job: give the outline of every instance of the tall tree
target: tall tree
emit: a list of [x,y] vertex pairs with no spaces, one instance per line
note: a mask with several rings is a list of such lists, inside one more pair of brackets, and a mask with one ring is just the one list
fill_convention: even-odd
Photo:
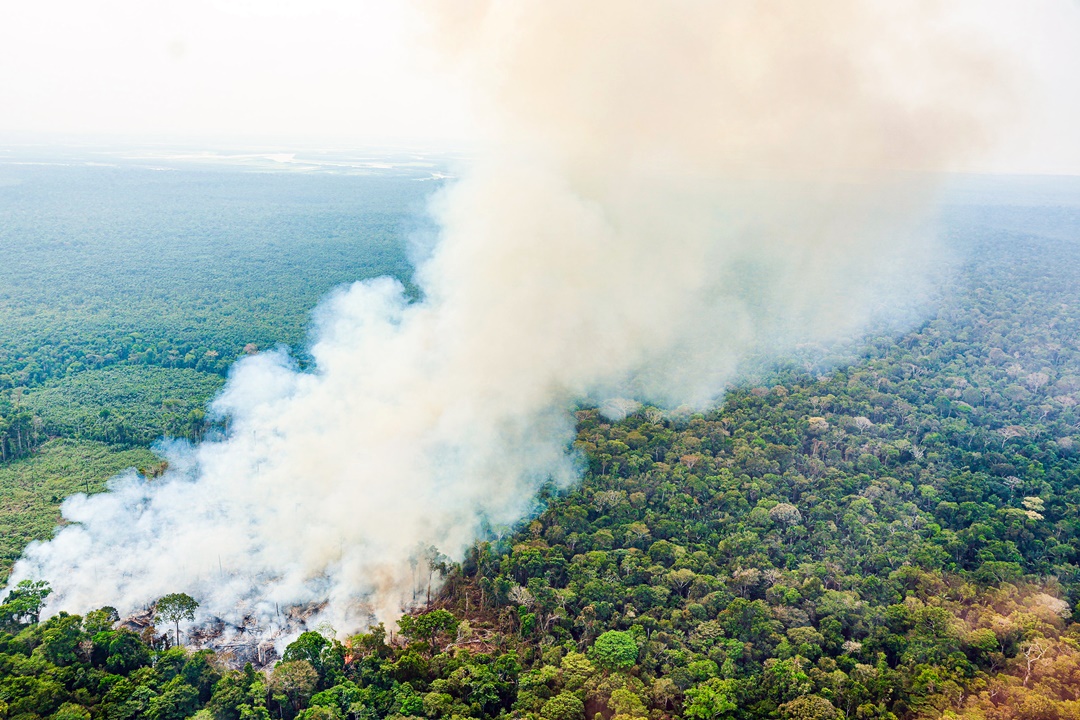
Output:
[[194,612],[200,605],[195,599],[184,593],[173,593],[162,597],[155,604],[155,617],[174,623],[176,636],[176,644],[180,647],[179,632],[179,621],[184,620],[194,620]]

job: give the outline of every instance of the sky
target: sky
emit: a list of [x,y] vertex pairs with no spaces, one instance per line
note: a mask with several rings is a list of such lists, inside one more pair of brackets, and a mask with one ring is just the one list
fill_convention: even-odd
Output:
[[78,0],[42,0],[30,3],[0,0],[0,133],[30,132],[132,136],[235,137],[320,141],[328,138],[366,142],[458,139],[465,135],[464,113],[448,74],[440,73],[423,47],[421,21],[396,2],[313,0],[102,0],[89,3]]
[[[422,12],[389,0],[100,0],[90,3],[80,0],[0,1],[0,142],[3,138],[104,136],[131,140],[147,138],[362,145],[419,144],[450,149],[476,141],[467,86],[426,47],[431,39]],[[990,37],[1009,72],[1010,116],[1001,118],[993,146],[970,171],[1080,174],[1080,4],[1075,0],[982,0],[968,18],[972,29]],[[958,34],[958,44],[971,41]]]

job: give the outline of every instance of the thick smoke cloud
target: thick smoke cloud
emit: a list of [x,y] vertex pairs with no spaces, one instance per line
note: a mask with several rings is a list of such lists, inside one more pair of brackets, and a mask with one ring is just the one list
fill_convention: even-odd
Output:
[[844,336],[916,294],[936,257],[925,211],[932,197],[927,172],[952,168],[984,143],[997,73],[978,43],[931,3],[592,0],[517,0],[510,2],[459,2],[429,9],[441,50],[470,81],[487,143],[465,177],[438,196],[432,209],[442,228],[437,246],[416,270],[424,300],[409,303],[397,282],[385,279],[356,284],[331,296],[318,311],[314,370],[302,373],[281,353],[268,353],[239,362],[215,408],[231,417],[230,436],[175,455],[172,470],[161,479],[119,478],[110,493],[67,500],[62,511],[69,521],[52,542],[30,546],[13,576],[48,578],[56,590],[47,609],[81,611],[105,604],[135,608],[167,592],[185,591],[200,599],[207,613],[235,620],[249,612],[273,624],[281,607],[325,602],[319,616],[343,631],[396,615],[427,582],[425,547],[457,557],[488,528],[513,523],[532,511],[535,491],[543,482],[572,483],[577,477],[570,409],[580,399],[626,407],[625,399],[670,406],[713,404],[746,357]]

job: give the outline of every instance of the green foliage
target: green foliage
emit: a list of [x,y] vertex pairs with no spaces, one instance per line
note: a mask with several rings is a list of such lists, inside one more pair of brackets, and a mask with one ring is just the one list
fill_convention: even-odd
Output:
[[116,631],[105,631],[95,634],[92,639],[93,646],[91,659],[93,664],[110,672],[125,675],[149,664],[150,660],[150,650],[137,635],[126,629]]
[[734,684],[731,680],[721,680],[715,678],[687,690],[683,716],[692,720],[716,720],[733,717],[737,708]]
[[433,654],[437,649],[440,639],[452,639],[457,630],[458,621],[453,614],[443,609],[440,609],[414,616],[406,615],[399,619],[398,626],[402,637],[409,641],[415,641],[426,642],[430,645],[429,649]]
[[585,714],[584,703],[574,693],[564,692],[551,698],[545,702],[539,715],[545,720],[584,720]]
[[303,633],[294,641],[288,645],[282,658],[285,662],[300,660],[305,660],[318,670],[322,663],[322,657],[327,648],[331,646],[331,642],[318,632],[308,631]]
[[294,660],[281,662],[276,666],[270,676],[268,686],[276,702],[281,705],[289,704],[294,712],[300,710],[316,689],[319,680],[317,671],[307,660]]
[[410,271],[403,235],[416,226],[409,219],[437,186],[403,172],[366,175],[247,172],[176,165],[166,173],[134,165],[108,168],[76,163],[68,165],[6,165],[1,168],[0,244],[0,387],[37,386],[48,380],[117,364],[191,369],[222,374],[246,348],[268,349],[279,343],[300,347],[311,308],[334,286],[386,273],[406,281]]
[[91,720],[91,714],[88,709],[80,705],[65,701],[51,717],[51,720]]
[[88,612],[83,619],[83,626],[86,632],[92,636],[99,632],[109,631],[120,618],[116,609],[110,606],[106,606],[102,608]]
[[37,623],[41,609],[45,599],[51,592],[49,584],[45,581],[22,580],[11,590],[7,594],[0,606],[0,628],[10,631],[16,630],[22,626]]
[[782,716],[790,720],[839,720],[844,716],[832,704],[828,699],[815,695],[803,695],[781,706]]
[[633,636],[626,632],[612,630],[604,633],[597,638],[589,653],[590,659],[602,668],[613,671],[622,671],[633,667],[636,662],[638,654],[638,648]]
[[79,659],[80,644],[85,638],[85,633],[82,626],[82,618],[62,612],[45,622],[40,633],[40,644],[34,650],[34,654],[39,654],[54,665],[61,667],[77,663]]
[[25,407],[38,419],[44,433],[55,436],[94,440],[124,445],[147,445],[164,436],[198,440],[208,426],[203,409],[225,381],[220,375],[192,370],[136,366],[119,366],[68,375],[24,396]]
[[14,402],[7,397],[0,396],[0,463],[27,456],[37,448],[44,439],[40,420],[30,410],[19,403],[20,397]]
[[285,662],[302,660],[307,662],[315,669],[319,679],[319,688],[327,688],[333,686],[344,679],[343,672],[345,649],[340,642],[325,637],[317,632],[308,631],[303,633],[294,641],[288,645],[282,657]]

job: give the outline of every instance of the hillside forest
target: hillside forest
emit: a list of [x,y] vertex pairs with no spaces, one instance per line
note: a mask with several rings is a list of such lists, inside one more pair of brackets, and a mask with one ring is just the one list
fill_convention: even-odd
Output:
[[[665,413],[647,406],[616,422],[590,407],[578,407],[576,448],[586,469],[580,486],[544,489],[540,513],[507,532],[478,541],[461,561],[432,564],[442,588],[391,627],[376,626],[350,638],[310,627],[267,663],[243,664],[225,650],[199,650],[183,628],[185,587],[158,602],[140,627],[106,607],[40,618],[48,584],[30,581],[11,589],[0,607],[0,717],[12,720],[320,719],[777,720],[1080,720],[1080,249],[1075,212],[1068,207],[1024,206],[951,210],[947,235],[959,258],[947,285],[915,326],[865,336],[841,361],[781,363],[729,389],[721,406],[707,413]],[[278,343],[301,345],[305,313],[319,291],[369,273],[406,273],[410,209],[423,194],[399,176],[290,178],[302,190],[270,188],[282,178],[234,172],[209,184],[223,194],[218,223],[291,228],[301,249],[277,254],[288,233],[238,241],[220,262],[246,268],[262,257],[265,270],[233,288],[196,274],[166,279],[168,262],[148,250],[130,265],[102,259],[116,278],[82,290],[57,281],[50,292],[82,295],[82,303],[40,295],[31,260],[6,276],[0,312],[20,329],[0,338],[2,439],[0,487],[4,572],[30,539],[49,537],[64,495],[102,490],[108,477],[130,466],[149,477],[163,470],[152,445],[162,435],[196,440],[214,424],[204,410],[233,358]],[[0,222],[0,250],[46,258],[49,242],[77,242],[75,226],[54,227],[12,252],[18,233]],[[104,231],[87,254],[126,258],[131,249]],[[330,207],[314,197],[328,188],[358,204]],[[259,283],[273,283],[279,297],[253,307]],[[128,208],[132,238],[154,221]],[[108,286],[128,281],[135,299],[111,297]],[[8,197],[0,205],[8,218],[26,204]],[[0,191],[38,192],[29,180]],[[139,292],[159,304],[143,316]],[[323,283],[283,281],[290,273]],[[87,182],[53,169],[62,182]]]

